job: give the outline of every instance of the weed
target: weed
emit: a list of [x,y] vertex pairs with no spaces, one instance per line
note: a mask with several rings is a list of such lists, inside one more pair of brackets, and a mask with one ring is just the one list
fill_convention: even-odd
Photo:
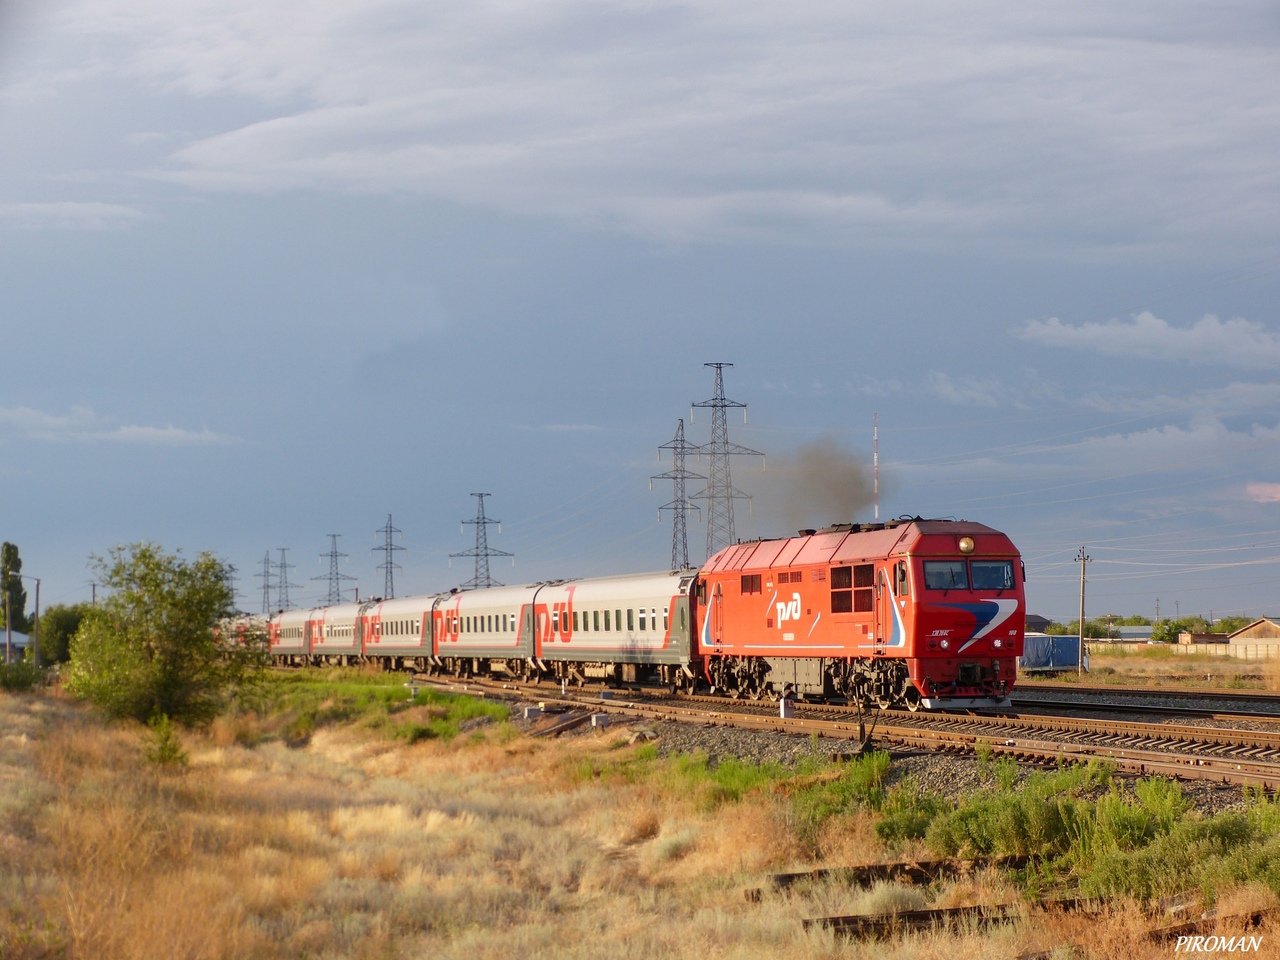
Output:
[[979,776],[984,780],[988,778],[993,751],[990,741],[980,738],[975,741],[974,748]]
[[1000,790],[1007,792],[1012,790],[1018,777],[1019,771],[1018,763],[1014,758],[1005,756],[1000,758],[993,763],[991,769]]

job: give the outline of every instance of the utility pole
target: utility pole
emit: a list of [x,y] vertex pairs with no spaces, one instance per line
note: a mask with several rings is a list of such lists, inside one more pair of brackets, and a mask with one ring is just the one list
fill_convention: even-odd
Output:
[[1175,621],[1180,619],[1180,601],[1175,600]]
[[1076,559],[1080,564],[1080,598],[1079,621],[1078,675],[1083,675],[1084,647],[1086,565],[1092,559],[1086,555],[1083,545],[1079,551]]
[[35,594],[35,617],[33,621],[33,631],[31,639],[34,664],[37,669],[41,665],[39,638],[40,626],[40,594],[41,578],[28,578],[35,580],[36,587]]
[[1160,598],[1157,597],[1155,601],[1155,623],[1157,626],[1160,622]]
[[342,604],[342,581],[355,581],[355,577],[340,573],[339,568],[339,559],[347,557],[346,553],[339,553],[337,545],[338,534],[329,534],[331,541],[331,550],[327,555],[322,554],[320,559],[329,558],[329,571],[327,576],[318,576],[310,579],[315,580],[328,580],[328,592],[325,603],[329,605]]
[[450,559],[457,557],[475,557],[475,572],[472,579],[460,585],[462,589],[480,589],[504,585],[490,577],[489,558],[493,556],[514,557],[511,553],[490,548],[487,539],[487,526],[496,524],[501,534],[501,522],[485,517],[484,498],[491,495],[487,493],[472,493],[478,500],[477,516],[475,520],[467,520],[462,522],[463,533],[466,525],[474,525],[476,529],[476,538],[475,547],[471,550],[450,554]]
[[713,397],[706,401],[692,404],[692,408],[710,408],[712,412],[711,440],[698,448],[699,455],[706,453],[710,461],[708,483],[704,490],[692,498],[708,501],[706,555],[708,559],[718,550],[735,542],[736,538],[733,503],[735,499],[751,499],[733,487],[730,472],[730,456],[765,456],[762,452],[728,442],[727,413],[728,408],[742,409],[746,420],[746,404],[726,399],[724,392],[723,369],[734,364],[721,362],[704,363],[715,370]]
[[392,525],[392,515],[389,513],[385,526],[374,532],[383,534],[384,541],[382,545],[372,548],[375,552],[381,550],[384,554],[384,563],[375,568],[384,571],[384,592],[383,599],[394,599],[394,570],[401,567],[393,561],[394,552],[406,549],[394,542],[394,537],[403,532]]
[[680,418],[675,436],[672,441],[657,448],[660,462],[663,449],[672,451],[673,467],[671,471],[650,477],[650,490],[654,479],[669,479],[673,481],[673,501],[659,508],[659,521],[663,510],[671,509],[673,517],[673,534],[671,560],[671,569],[675,571],[689,569],[687,534],[687,513],[690,508],[699,509],[690,502],[686,494],[686,479],[707,479],[702,475],[691,472],[685,466],[687,453],[697,451],[697,446],[686,442],[684,430],[684,420]]
[[98,585],[96,581],[89,581],[88,583],[91,587],[91,600],[92,606],[96,606],[96,589],[97,585]]

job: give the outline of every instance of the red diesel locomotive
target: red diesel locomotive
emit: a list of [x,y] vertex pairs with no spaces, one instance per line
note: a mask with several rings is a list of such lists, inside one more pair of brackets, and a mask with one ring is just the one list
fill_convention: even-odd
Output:
[[699,570],[561,581],[281,612],[269,624],[272,652],[280,662],[307,663],[376,661],[388,666],[464,675],[481,674],[620,682],[655,681],[692,691],[702,682],[729,696],[839,697],[866,704],[931,708],[988,704],[1003,701],[1013,686],[1024,633],[1024,574],[1018,551],[1004,534],[976,522],[906,519],[878,524],[843,524],[785,539],[742,542],[717,553]]
[[696,585],[700,631],[698,648],[709,684],[731,695],[832,695],[881,706],[934,707],[988,704],[1005,699],[1013,685],[1024,636],[1024,576],[1020,556],[1007,536],[979,523],[914,519],[876,524],[842,524],[787,539],[741,543],[717,553],[702,568]]

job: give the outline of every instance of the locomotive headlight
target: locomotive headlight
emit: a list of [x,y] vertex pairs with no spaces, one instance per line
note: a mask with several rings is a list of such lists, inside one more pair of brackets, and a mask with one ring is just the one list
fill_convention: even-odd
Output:
[[944,638],[940,642],[941,648],[945,650],[950,648],[950,644],[949,640]]
[[967,555],[973,553],[975,549],[975,543],[972,537],[965,536],[960,538],[958,545],[959,551],[963,554]]

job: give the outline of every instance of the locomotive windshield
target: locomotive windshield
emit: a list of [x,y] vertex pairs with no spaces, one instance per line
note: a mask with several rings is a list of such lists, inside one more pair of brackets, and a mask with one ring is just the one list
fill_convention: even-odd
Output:
[[1006,560],[925,560],[924,565],[925,587],[932,590],[968,590],[971,584],[973,590],[1000,590],[1011,589],[1015,586],[1013,562]]
[[926,589],[939,590],[968,589],[967,563],[963,560],[955,560],[935,561],[927,560],[923,563]]
[[1013,565],[1011,561],[971,560],[973,587],[977,590],[993,589],[997,590],[1012,589],[1014,585]]

